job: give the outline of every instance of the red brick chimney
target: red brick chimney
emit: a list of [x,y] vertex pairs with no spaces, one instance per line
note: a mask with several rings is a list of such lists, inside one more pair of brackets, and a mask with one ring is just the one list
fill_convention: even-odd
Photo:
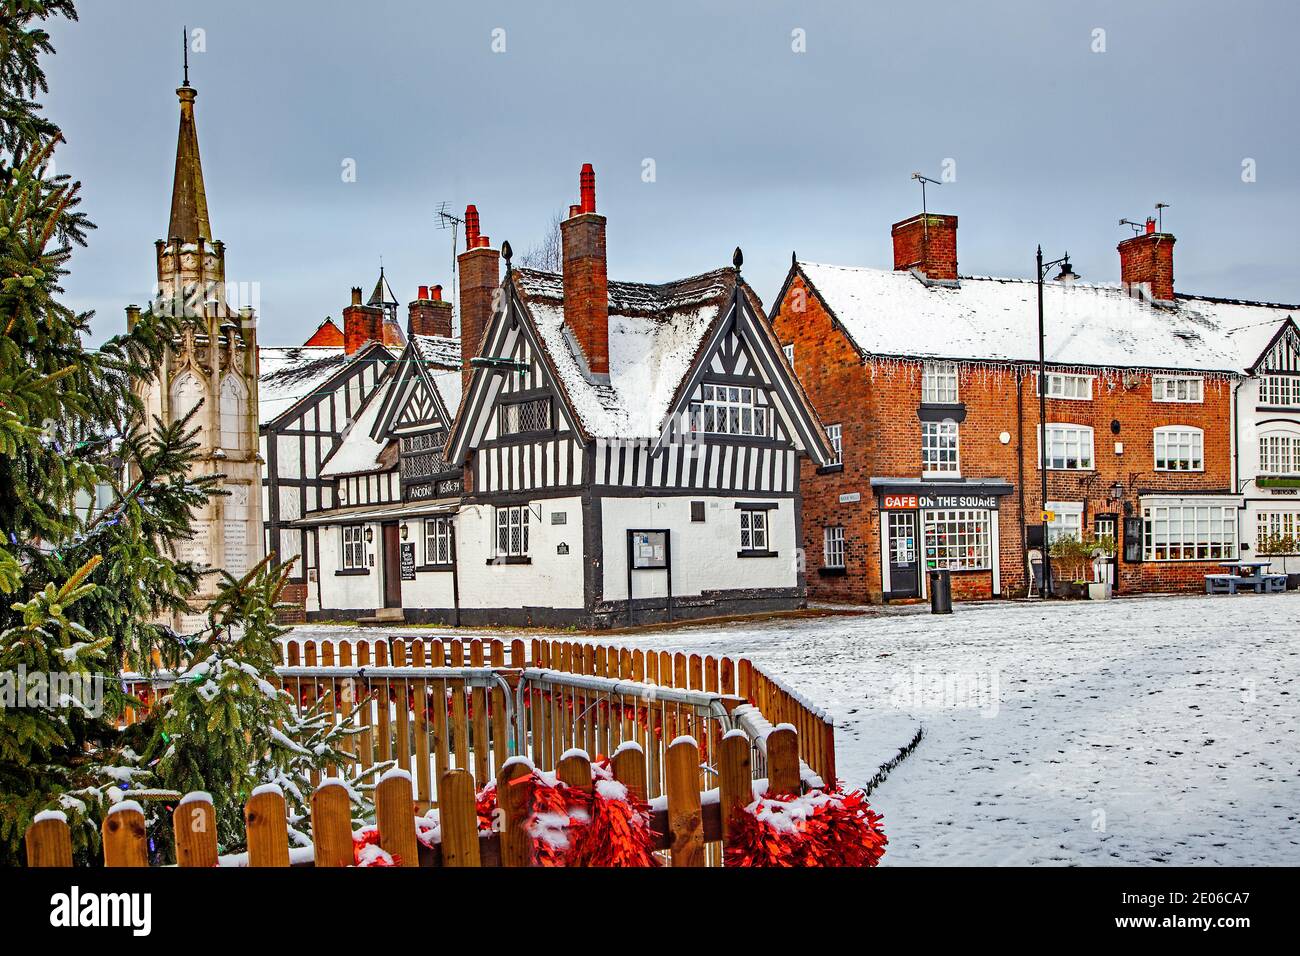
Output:
[[1156,231],[1156,221],[1148,217],[1144,233],[1122,241],[1117,246],[1120,256],[1122,285],[1132,294],[1138,294],[1162,303],[1174,303],[1173,274],[1173,247],[1176,241],[1174,235]]
[[609,374],[608,287],[606,248],[606,219],[595,212],[595,176],[591,164],[583,164],[580,179],[580,204],[570,207],[570,217],[561,224],[565,321],[582,351],[590,372],[597,374]]
[[351,290],[351,304],[343,310],[344,332],[344,349],[346,355],[351,355],[368,342],[375,341],[383,341],[383,331],[385,316],[384,310],[377,306],[367,306],[362,304],[362,289],[354,286]]
[[447,337],[452,336],[452,304],[442,299],[442,286],[419,286],[417,298],[408,304],[408,334]]
[[958,217],[938,214],[920,214],[893,224],[891,230],[894,252],[894,270],[899,271],[916,270],[930,280],[954,281],[958,279],[956,245]]
[[475,205],[468,205],[465,214],[467,250],[458,257],[461,328],[460,332],[463,384],[467,389],[472,370],[470,363],[472,358],[477,357],[484,332],[492,316],[495,293],[500,284],[500,251],[491,247],[489,238],[480,234],[479,215]]

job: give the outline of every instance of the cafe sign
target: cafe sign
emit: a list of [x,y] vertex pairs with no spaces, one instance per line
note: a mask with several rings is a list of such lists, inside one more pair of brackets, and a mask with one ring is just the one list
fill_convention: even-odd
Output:
[[930,495],[916,494],[883,494],[881,507],[885,510],[946,509],[963,509],[994,510],[998,508],[998,497],[993,495],[955,494],[951,495],[935,494]]

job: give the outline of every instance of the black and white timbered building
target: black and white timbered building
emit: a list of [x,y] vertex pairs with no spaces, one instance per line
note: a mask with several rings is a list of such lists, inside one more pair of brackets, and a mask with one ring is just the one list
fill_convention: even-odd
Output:
[[[594,175],[585,167],[581,201],[562,225],[563,273],[508,268],[495,311],[481,324],[473,316],[475,269],[462,263],[462,316],[471,337],[481,327],[476,362],[448,445],[447,459],[465,463],[467,488],[457,516],[460,617],[466,623],[521,623],[596,626],[795,608],[805,601],[800,542],[799,456],[808,455],[821,465],[832,455],[828,440],[785,359],[756,296],[734,267],[659,285],[608,281],[605,260],[605,219],[595,213]],[[463,258],[495,251],[472,246]]]

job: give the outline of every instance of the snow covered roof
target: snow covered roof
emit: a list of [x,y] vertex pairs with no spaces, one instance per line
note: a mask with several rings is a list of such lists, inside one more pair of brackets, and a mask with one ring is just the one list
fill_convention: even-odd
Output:
[[338,445],[320,470],[320,477],[335,477],[378,470],[390,466],[380,464],[379,457],[388,444],[387,438],[377,441],[371,435],[389,391],[397,377],[389,371],[356,415],[345,429]]
[[[863,354],[982,361],[1037,362],[1037,285],[1031,280],[964,276],[956,286],[927,284],[910,272],[798,262],[797,266]],[[1143,368],[1225,373],[1244,370],[1249,363],[1223,323],[1225,312],[1218,302],[1180,295],[1178,309],[1160,308],[1126,293],[1119,285],[1048,282],[1043,286],[1047,361],[1053,365],[1101,368]],[[1240,306],[1261,318],[1267,309],[1252,305]],[[1240,324],[1251,324],[1243,314]]]
[[563,288],[561,275],[522,268],[512,271],[515,287],[532,317],[566,396],[583,430],[591,437],[656,437],[680,385],[688,373],[709,329],[725,308],[736,286],[737,270],[726,268],[664,284],[609,281],[609,384],[588,380],[583,362],[563,329]]
[[411,341],[421,360],[426,363],[425,369],[450,415],[454,415],[460,404],[462,388],[461,363],[461,344],[459,338],[423,335],[411,336]]
[[1254,367],[1288,318],[1300,318],[1300,305],[1293,305],[1177,294],[1176,298],[1181,308],[1192,310],[1216,323],[1223,329],[1229,343],[1236,351],[1238,368],[1248,370]]
[[312,394],[336,372],[344,367],[347,360],[342,347],[311,346],[277,347],[263,346],[258,349],[260,366],[258,401],[260,424],[266,424],[276,419],[299,401]]

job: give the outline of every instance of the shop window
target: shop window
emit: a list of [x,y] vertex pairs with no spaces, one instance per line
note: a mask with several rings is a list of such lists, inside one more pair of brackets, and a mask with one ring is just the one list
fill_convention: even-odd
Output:
[[990,513],[984,510],[934,510],[923,512],[923,535],[927,569],[946,568],[959,571],[974,570],[989,570],[991,566],[991,550]]

